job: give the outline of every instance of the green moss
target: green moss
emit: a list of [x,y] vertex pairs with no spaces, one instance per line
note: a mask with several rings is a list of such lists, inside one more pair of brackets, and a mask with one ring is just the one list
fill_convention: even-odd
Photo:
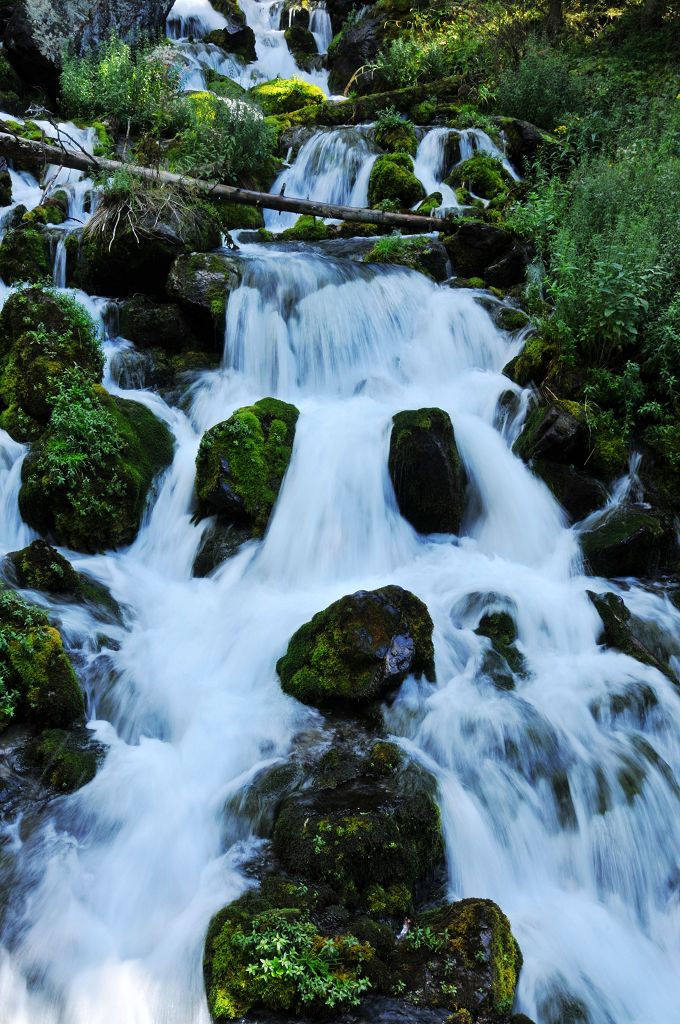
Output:
[[417,208],[417,213],[421,215],[426,216],[433,214],[438,209],[442,206],[443,200],[442,192],[434,192],[425,199]]
[[30,225],[24,225],[8,229],[0,244],[0,277],[8,284],[25,283],[43,283],[48,281],[50,276],[49,244],[47,238],[42,231]]
[[137,533],[149,490],[155,475],[172,461],[172,440],[169,431],[148,409],[138,403],[110,396],[100,387],[93,387],[81,377],[73,374],[60,389],[47,428],[24,462],[19,503],[23,518],[38,531],[53,533],[60,543],[77,550],[100,551],[132,542]]
[[421,258],[429,248],[429,239],[419,237],[411,238],[394,235],[389,235],[377,241],[363,258],[363,262],[404,266],[427,274]]
[[317,53],[317,47],[314,37],[309,29],[299,24],[294,23],[285,30],[284,34],[285,40],[288,45],[290,51],[297,60],[298,55],[302,56],[307,55],[312,55]]
[[362,592],[341,598],[300,628],[290,640],[286,654],[276,664],[285,691],[303,702],[318,705],[341,702],[363,704],[373,701],[397,685],[407,673],[434,679],[432,622],[426,607],[417,597],[398,587],[390,586],[371,592]]
[[248,94],[262,109],[266,114],[275,115],[291,112],[312,104],[322,104],[325,100],[325,95],[321,89],[298,78],[290,79],[275,79],[256,86],[250,89]]
[[292,453],[298,410],[293,406],[272,398],[265,398],[250,407],[239,409],[227,420],[210,429],[202,438],[196,461],[196,489],[199,500],[206,512],[217,512],[232,520],[250,525],[256,533],[262,533],[266,527]]
[[413,161],[407,153],[394,153],[378,157],[371,170],[368,189],[369,206],[374,207],[386,200],[397,202],[401,208],[410,208],[425,197],[423,186],[413,173]]
[[671,559],[677,559],[675,535],[671,522],[651,510],[635,507],[617,506],[600,519],[593,528],[580,534],[583,553],[593,573],[605,577],[635,576],[639,577],[652,576]]
[[102,755],[101,748],[89,746],[78,736],[63,730],[53,729],[43,732],[31,746],[30,755],[33,762],[41,769],[43,780],[49,785],[60,792],[73,792],[90,782],[96,774],[98,763]]
[[81,588],[80,576],[66,559],[55,549],[42,540],[36,540],[29,546],[19,551],[9,553],[7,557],[13,567],[19,586],[57,594],[77,594]]
[[310,215],[303,215],[298,220],[294,226],[283,231],[280,235],[276,236],[279,240],[293,240],[311,242],[324,240],[330,237],[334,237],[334,232],[333,228],[326,225],[322,220]]
[[67,727],[82,717],[84,710],[83,698],[71,663],[63,647],[59,632],[51,626],[44,612],[23,600],[19,595],[4,587],[0,589],[0,729],[15,721],[25,721],[44,727]]
[[517,629],[512,615],[505,611],[486,613],[475,630],[476,635],[488,638],[491,642],[492,651],[486,653],[482,665],[482,672],[490,676],[496,686],[502,689],[514,689],[514,674],[523,675],[526,671],[525,659],[516,646],[517,636]]
[[0,314],[0,402],[3,408],[0,423],[18,440],[34,439],[49,419],[64,375],[77,367],[82,375],[93,383],[101,379],[104,357],[94,323],[85,309],[72,298],[47,290],[32,288],[16,292],[8,298]]
[[[538,384],[542,383],[557,352],[556,346],[539,336],[534,335],[527,340],[521,352],[509,362],[503,370],[504,374],[524,388],[531,383]],[[506,327],[507,319],[503,326],[507,329],[516,329]]]
[[398,125],[377,126],[375,133],[375,141],[380,148],[390,153],[407,153],[414,157],[417,149],[417,140],[414,126],[410,121],[404,120]]
[[504,196],[507,192],[512,181],[500,161],[486,154],[477,153],[471,158],[456,166],[446,181],[453,187],[464,186],[477,196],[489,200]]

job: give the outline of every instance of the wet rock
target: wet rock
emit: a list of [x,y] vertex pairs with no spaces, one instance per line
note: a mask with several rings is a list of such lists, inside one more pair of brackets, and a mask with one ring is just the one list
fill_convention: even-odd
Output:
[[397,203],[402,209],[409,209],[425,198],[425,190],[413,171],[413,159],[406,153],[394,153],[378,156],[371,170],[368,188],[368,199],[370,207],[375,207],[386,201]]
[[76,571],[68,560],[52,546],[39,538],[24,549],[6,554],[6,563],[16,583],[23,588],[36,590],[89,604],[104,613],[107,618],[118,618],[120,611],[119,606],[104,586],[87,575]]
[[241,284],[242,264],[239,258],[222,253],[193,253],[177,257],[168,275],[167,292],[170,298],[178,301],[189,317],[193,328],[207,347],[223,348],[227,302],[229,294]]
[[467,479],[457,447],[450,417],[440,409],[423,409],[412,412],[397,413],[393,419],[388,466],[400,512],[420,533],[459,533],[464,510]]
[[523,282],[526,275],[526,269],[530,261],[530,254],[526,248],[517,242],[513,242],[508,251],[497,260],[489,265],[484,272],[485,281],[489,286],[501,288],[508,288]]
[[170,353],[176,353],[184,349],[196,351],[200,346],[187,316],[177,304],[167,304],[156,303],[147,296],[137,294],[121,303],[119,313],[119,328],[121,336],[133,342],[140,348],[159,348]]
[[26,752],[28,760],[40,770],[41,780],[59,793],[70,793],[89,783],[95,776],[98,766],[105,756],[106,748],[94,740],[92,734],[85,729],[69,730],[52,729],[43,732],[29,744]]
[[518,633],[514,618],[507,610],[496,610],[485,613],[475,631],[477,635],[488,638],[491,642],[491,649],[486,651],[481,666],[481,671],[490,678],[498,689],[511,690],[515,685],[514,675],[526,675],[526,662],[516,645]]
[[456,274],[467,278],[482,277],[489,284],[501,287],[508,287],[523,281],[528,258],[528,254],[509,231],[481,221],[466,220],[459,225],[453,234],[443,239],[448,251]]
[[538,335],[528,338],[521,352],[510,361],[503,369],[503,373],[520,386],[525,387],[531,384],[540,385],[545,378],[551,363],[557,354],[557,347],[553,344],[547,342]]
[[547,486],[568,515],[571,522],[579,522],[595,511],[603,507],[609,498],[608,488],[595,477],[579,469],[559,463],[535,458],[532,463],[533,471]]
[[621,505],[615,507],[603,515],[596,523],[581,533],[580,538],[584,556],[592,574],[609,578],[630,576],[635,577],[653,576],[677,563],[678,556],[676,535],[671,521],[661,514],[647,507]]
[[539,405],[532,410],[520,435],[513,446],[513,451],[526,461],[538,458],[569,465],[583,465],[589,451],[588,432],[582,407],[576,403],[561,401],[546,405]]
[[607,646],[615,648],[644,664],[651,665],[673,680],[676,680],[668,665],[659,659],[635,633],[635,620],[621,597],[612,593],[599,594],[588,590],[588,596],[601,618],[603,628],[601,638]]
[[209,575],[239,550],[242,544],[252,539],[253,534],[250,528],[222,522],[218,519],[206,529],[203,535],[193,565],[193,576],[201,578]]
[[438,282],[446,280],[449,269],[447,251],[440,241],[421,237],[409,238],[401,238],[397,236],[387,236],[372,245],[362,258],[364,262],[407,267],[425,274]]
[[556,137],[546,132],[529,122],[509,117],[496,117],[495,120],[506,138],[508,155],[513,165],[525,173],[533,163],[539,150],[551,148],[557,150],[563,150],[563,145]]
[[164,30],[166,18],[172,6],[172,0],[55,0],[48,4],[40,0],[16,0],[5,30],[4,44],[7,57],[22,79],[34,85],[40,86],[52,95],[56,94],[63,53],[71,52],[83,53],[100,45],[113,33],[130,42],[144,35],[155,36]]
[[224,521],[248,528],[252,535],[259,535],[265,530],[291,456],[298,414],[295,406],[267,397],[249,407],[237,410],[230,418],[207,431],[202,438],[196,461],[196,492],[204,514],[218,514]]
[[291,639],[286,653],[276,664],[285,691],[303,702],[319,706],[338,704],[366,705],[389,694],[409,675],[434,681],[434,654],[432,642],[432,621],[425,605],[414,595],[396,586],[388,586],[372,592],[363,591],[341,598],[300,628]]
[[332,92],[339,93],[343,91],[354,74],[359,68],[369,63],[376,57],[381,45],[383,36],[383,25],[379,16],[365,15],[346,27],[339,36],[335,37],[329,49],[328,58],[330,73],[329,84]]

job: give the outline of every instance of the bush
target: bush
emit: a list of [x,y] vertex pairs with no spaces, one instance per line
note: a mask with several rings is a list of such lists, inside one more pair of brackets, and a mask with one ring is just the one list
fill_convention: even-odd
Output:
[[520,118],[550,130],[554,129],[567,113],[578,113],[584,106],[584,92],[577,78],[572,75],[565,57],[558,51],[541,45],[535,40],[530,44],[516,66],[508,67],[501,74],[497,87],[495,104],[499,113]]
[[158,50],[148,46],[135,49],[129,44],[111,35],[99,53],[83,57],[71,56],[65,58],[61,75],[61,95],[65,112],[68,116],[95,119],[103,117],[113,118],[121,128],[129,124],[135,130],[149,131],[160,134],[176,128],[181,121],[181,69],[171,62],[174,58],[173,50]]

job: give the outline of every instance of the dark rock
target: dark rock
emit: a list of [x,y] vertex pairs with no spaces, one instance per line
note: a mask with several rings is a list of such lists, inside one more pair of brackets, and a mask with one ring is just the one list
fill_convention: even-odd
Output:
[[181,308],[175,304],[160,304],[143,295],[133,295],[121,304],[119,314],[119,328],[121,336],[133,342],[140,348],[159,348],[170,353],[176,353],[184,349],[195,350],[201,347],[193,331],[189,319]]
[[[456,274],[465,277],[486,277],[487,268],[501,265],[504,259],[514,253],[513,246],[514,242],[512,234],[507,230],[479,221],[470,220],[462,222],[455,232],[444,240]],[[499,274],[504,275],[502,266]]]
[[148,35],[155,36],[164,30],[165,22],[172,5],[172,0],[55,0],[48,4],[40,0],[16,0],[5,30],[4,44],[7,57],[22,79],[43,88],[52,95],[56,95],[63,53],[70,52],[82,53],[99,46],[113,33],[129,41]]
[[193,576],[201,578],[207,576],[220,566],[230,557],[238,551],[242,544],[252,539],[252,532],[250,528],[216,520],[203,534],[193,565]]
[[556,462],[535,458],[532,462],[532,470],[549,488],[555,497],[568,514],[571,522],[579,522],[595,511],[603,507],[609,496],[608,489],[600,480],[579,469]]
[[458,452],[450,417],[440,409],[423,409],[413,412],[402,412],[394,416],[390,443],[389,470],[401,514],[421,533],[459,533],[464,510],[467,481],[463,465]]
[[539,150],[546,147],[562,149],[563,145],[558,139],[529,122],[515,118],[505,117],[496,117],[496,122],[503,132],[507,140],[508,155],[513,165],[523,172],[527,171],[533,163]]
[[484,272],[484,277],[487,284],[494,287],[506,288],[522,283],[526,275],[526,269],[530,260],[529,250],[515,241],[506,253],[495,262],[489,265]]
[[341,598],[300,628],[290,640],[286,654],[276,664],[285,691],[303,702],[319,706],[338,704],[368,704],[389,694],[409,675],[434,680],[434,654],[432,642],[432,621],[425,605],[414,595],[396,586],[388,586],[372,592],[363,591]]
[[168,277],[167,290],[169,296],[180,303],[190,317],[192,325],[206,346],[223,349],[226,311],[228,296],[241,284],[242,264],[239,258],[222,253],[193,253],[178,257],[173,264]]
[[553,344],[547,342],[539,336],[533,336],[528,338],[521,352],[510,361],[503,369],[503,373],[520,386],[525,387],[531,384],[540,385],[543,381],[553,360],[557,354],[557,347]]
[[332,92],[339,93],[343,91],[355,72],[361,67],[369,63],[376,57],[381,45],[383,34],[383,25],[380,17],[364,16],[343,30],[340,36],[335,38],[329,50],[328,59],[330,70],[329,84]]
[[513,446],[513,451],[526,461],[539,458],[567,465],[577,465],[582,466],[589,452],[588,432],[582,407],[576,403],[560,401],[547,405],[539,405],[532,410],[520,435]]
[[8,553],[6,559],[15,581],[20,587],[44,592],[88,604],[107,619],[117,620],[120,615],[120,608],[105,586],[89,576],[76,571],[68,560],[53,547],[42,540],[36,540],[24,549]]
[[583,531],[580,536],[582,549],[589,569],[593,574],[609,578],[630,576],[637,577],[654,576],[664,569],[671,567],[678,557],[676,537],[672,522],[664,516],[649,508],[625,505],[616,507],[602,516],[595,525]]
[[69,730],[52,729],[45,731],[30,743],[27,749],[27,757],[34,766],[40,769],[42,781],[60,793],[70,793],[89,783],[95,776],[98,765],[105,757],[106,748],[94,740],[92,734],[85,729]]
[[480,636],[488,638],[491,642],[491,649],[486,651],[482,662],[481,671],[491,679],[497,688],[508,690],[513,689],[515,684],[514,675],[526,675],[525,659],[516,646],[517,630],[513,616],[506,610],[487,611],[482,617],[475,631]]
[[617,649],[644,664],[651,665],[674,681],[675,677],[667,664],[660,660],[656,656],[635,633],[634,619],[622,598],[612,593],[599,594],[588,590],[588,596],[601,618],[603,627],[602,638],[606,645]]
[[244,62],[250,62],[256,60],[255,36],[253,31],[248,25],[238,26],[234,26],[212,31],[205,36],[205,42],[219,47],[226,52],[242,58]]

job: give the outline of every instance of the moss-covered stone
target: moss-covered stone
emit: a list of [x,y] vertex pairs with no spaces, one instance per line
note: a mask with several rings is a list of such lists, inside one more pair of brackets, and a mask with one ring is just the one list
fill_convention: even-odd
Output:
[[442,243],[435,239],[420,237],[403,237],[397,234],[392,234],[379,239],[363,257],[363,262],[401,266],[423,273],[437,281],[444,281],[448,275],[448,261],[446,251]]
[[251,88],[248,93],[249,97],[258,104],[266,114],[275,115],[291,112],[312,104],[322,104],[325,100],[325,95],[321,89],[298,78],[284,79],[277,78]]
[[49,242],[43,231],[29,224],[11,228],[6,232],[0,244],[0,276],[7,284],[26,283],[46,283],[50,276]]
[[39,288],[32,288],[12,293],[0,313],[0,404],[3,410],[0,422],[17,440],[29,440],[37,436],[49,419],[64,375],[77,368],[83,377],[94,383],[100,381],[104,363],[103,353],[94,323],[85,309],[72,298]]
[[84,730],[80,732],[51,729],[45,731],[29,745],[29,755],[32,762],[40,768],[43,781],[51,787],[61,793],[70,793],[89,783],[95,776],[98,765],[104,755],[104,750],[99,744],[93,743]]
[[[363,757],[350,758],[349,779],[337,780],[339,766],[318,771],[312,786],[285,798],[275,825],[273,840],[275,854],[288,869],[316,882],[331,886],[345,905],[367,909],[380,915],[390,915],[389,905],[397,915],[410,908],[415,890],[440,866],[443,856],[440,818],[434,798],[433,780],[423,769],[405,760],[400,751],[389,744],[381,743],[375,759],[370,749]],[[385,770],[386,757],[389,762],[389,770]],[[389,758],[385,749],[391,746]]]
[[[444,240],[456,273],[460,276],[469,278],[482,277],[487,280],[490,271],[512,255],[514,242],[511,232],[503,228],[478,220],[463,220],[455,227],[455,231]],[[523,271],[516,281],[509,280],[507,285],[520,282],[523,278]],[[504,285],[502,281],[489,281],[489,283]]]
[[390,153],[405,153],[415,156],[417,148],[417,139],[414,126],[410,121],[404,120],[398,125],[377,127],[375,133],[375,141],[380,148]]
[[428,1005],[448,1007],[458,1015],[455,1021],[505,1021],[512,1010],[522,959],[521,953],[506,916],[496,904],[487,899],[466,899],[420,914],[416,926],[398,946],[399,964],[397,974],[408,991],[419,991],[421,1001]]
[[443,196],[441,192],[434,192],[428,196],[418,206],[416,212],[423,216],[430,216],[443,205]]
[[513,446],[513,451],[527,462],[536,457],[568,465],[583,465],[590,451],[589,436],[585,411],[578,403],[561,400],[545,405],[538,405],[530,412],[523,429]]
[[60,392],[45,432],[31,450],[22,467],[22,485],[18,500],[22,516],[35,529],[53,535],[59,543],[78,550],[96,552],[130,543],[137,533],[148,494],[155,475],[171,462],[173,446],[169,430],[148,409],[138,403],[111,396],[100,387],[93,387],[79,379],[72,379]]
[[671,522],[650,508],[630,506],[616,506],[608,512],[590,529],[581,533],[581,545],[586,562],[593,574],[609,578],[630,576],[639,577],[653,576],[663,569],[667,569],[677,563],[678,555],[676,536]]
[[297,221],[294,226],[283,231],[280,235],[276,236],[277,240],[290,241],[299,241],[312,242],[325,240],[331,237],[335,237],[335,233],[332,226],[326,225],[322,219],[309,215],[302,215]]
[[238,57],[245,63],[256,61],[256,43],[254,31],[244,21],[240,23],[231,25],[229,28],[213,30],[204,37],[205,42],[219,47],[225,51]]
[[369,179],[368,194],[369,206],[376,207],[380,202],[391,201],[398,203],[401,208],[410,208],[425,197],[425,190],[413,171],[413,161],[407,153],[395,153],[379,156],[373,165]]
[[291,53],[299,65],[300,63],[299,58],[303,58],[307,55],[312,55],[317,53],[316,41],[313,35],[309,29],[299,23],[293,22],[284,32],[285,40]]
[[42,540],[36,540],[27,547],[18,551],[10,552],[7,557],[13,568],[18,584],[22,587],[63,595],[73,595],[79,592],[81,584],[79,575],[67,560],[55,549]]
[[599,594],[588,590],[588,597],[602,620],[602,630],[601,639],[609,646],[617,649],[641,663],[653,666],[673,680],[676,680],[667,663],[659,659],[635,633],[631,613],[622,598],[612,593]]
[[257,230],[264,226],[264,218],[262,210],[258,207],[232,203],[223,203],[216,206],[220,225],[223,231],[243,229]]
[[250,406],[238,410],[227,420],[210,429],[202,438],[196,461],[196,493],[205,513],[216,513],[228,521],[250,527],[255,535],[264,532],[290,460],[299,412],[294,406],[272,398],[265,398]]
[[388,466],[399,508],[403,516],[421,533],[459,533],[465,505],[467,480],[463,464],[457,449],[453,428],[448,414],[438,409],[422,409],[415,411],[401,412],[394,416],[391,436]]
[[361,591],[342,598],[317,614],[292,636],[286,653],[276,664],[285,691],[303,702],[319,706],[338,704],[367,704],[390,693],[408,674],[434,680],[433,624],[426,606],[414,595],[396,586],[388,586],[372,592]]
[[511,184],[512,180],[500,162],[487,154],[477,153],[469,159],[457,165],[446,180],[452,187],[463,186],[479,197],[489,200],[505,196]]
[[[527,340],[521,352],[510,361],[503,369],[503,373],[520,386],[525,387],[531,384],[540,385],[543,381],[550,365],[557,354],[557,347],[538,335],[534,335]],[[516,329],[525,325],[517,320],[517,326],[507,327],[507,318],[503,324],[506,329]],[[521,313],[521,311],[508,310],[514,312]]]
[[480,670],[490,678],[497,688],[509,690],[515,688],[514,675],[525,675],[526,669],[525,659],[517,647],[517,630],[514,618],[509,612],[504,610],[485,613],[475,631],[477,635],[488,638],[491,642],[491,649],[485,653]]
[[70,661],[63,647],[59,632],[50,625],[47,617],[41,609],[29,604],[11,590],[1,586],[0,591],[0,730],[15,721],[26,722],[45,728],[67,728],[84,715],[83,697]]
[[190,316],[191,325],[207,348],[216,347],[223,350],[227,301],[230,293],[240,286],[242,272],[242,263],[238,258],[222,253],[191,253],[177,258],[172,265],[167,282],[167,293],[171,299],[178,301]]
[[131,341],[140,348],[160,348],[169,353],[174,354],[186,349],[195,351],[199,347],[199,340],[193,331],[189,319],[178,305],[157,303],[147,296],[138,294],[127,299],[119,306],[119,329],[121,336]]

